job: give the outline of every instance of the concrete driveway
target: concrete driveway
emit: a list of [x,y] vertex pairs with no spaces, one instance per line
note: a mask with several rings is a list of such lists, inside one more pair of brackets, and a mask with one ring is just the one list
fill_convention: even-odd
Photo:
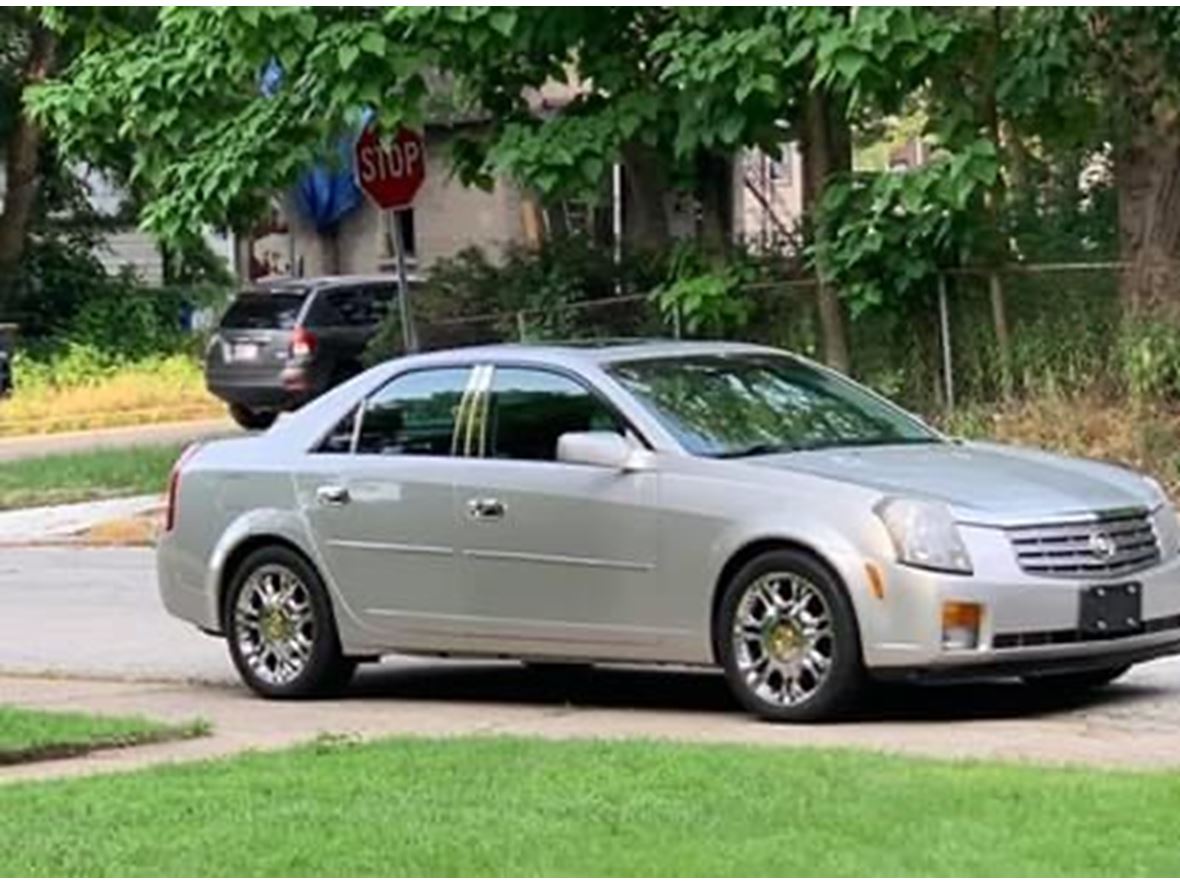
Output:
[[1045,695],[1011,682],[962,687],[879,689],[855,721],[819,726],[775,726],[753,721],[735,706],[718,674],[669,668],[598,668],[582,673],[537,673],[514,663],[451,662],[395,658],[362,669],[345,698],[318,702],[276,703],[257,700],[240,686],[220,642],[164,615],[156,596],[152,551],[141,549],[14,549],[0,550],[0,703],[121,713],[135,712],[170,720],[204,717],[214,722],[214,738],[37,765],[37,775],[96,770],[288,744],[327,734],[534,734],[557,737],[663,737],[677,739],[852,746],[947,757],[979,757],[1143,767],[1180,765],[1180,658],[1141,666],[1110,688],[1081,701]]

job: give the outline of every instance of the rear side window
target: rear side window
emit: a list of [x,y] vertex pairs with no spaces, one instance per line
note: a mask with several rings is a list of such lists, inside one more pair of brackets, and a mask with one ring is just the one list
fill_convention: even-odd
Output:
[[413,371],[397,377],[368,399],[364,407],[356,452],[372,454],[441,456],[451,456],[457,412],[470,374],[470,368],[448,368]]
[[244,293],[237,296],[224,315],[220,324],[222,329],[292,329],[295,325],[306,296],[302,294],[272,293]]
[[379,323],[380,315],[375,304],[375,290],[369,287],[361,288],[332,290],[319,294],[311,310],[310,320],[313,324],[323,326],[371,326]]
[[489,456],[496,458],[522,460],[556,460],[558,437],[568,432],[603,431],[625,432],[622,424],[601,399],[577,381],[560,374],[544,370],[512,368],[497,368],[491,388],[489,424]]

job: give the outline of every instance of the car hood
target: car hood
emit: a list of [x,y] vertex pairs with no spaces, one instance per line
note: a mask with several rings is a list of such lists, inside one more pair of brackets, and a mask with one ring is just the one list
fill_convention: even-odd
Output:
[[1030,449],[984,443],[949,443],[856,447],[779,454],[750,459],[747,463],[800,472],[868,487],[884,493],[931,498],[949,503],[962,518],[1005,521],[1009,518],[1069,514],[1152,505],[1154,497],[1148,486],[1132,471],[1094,461],[1058,456]]

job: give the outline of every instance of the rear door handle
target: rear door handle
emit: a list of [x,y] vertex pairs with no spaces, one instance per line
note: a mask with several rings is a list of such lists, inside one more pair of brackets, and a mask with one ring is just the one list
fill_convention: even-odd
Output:
[[319,487],[316,491],[316,499],[320,504],[330,506],[342,506],[350,502],[350,494],[344,486],[329,485]]
[[490,498],[478,498],[467,501],[469,517],[474,519],[489,520],[501,519],[505,514],[506,506],[498,500]]

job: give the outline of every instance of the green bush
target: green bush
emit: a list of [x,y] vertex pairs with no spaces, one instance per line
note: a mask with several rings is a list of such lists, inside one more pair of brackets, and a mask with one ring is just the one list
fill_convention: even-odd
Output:
[[752,311],[750,300],[743,287],[753,282],[756,272],[753,264],[740,258],[723,263],[684,243],[672,252],[669,269],[669,280],[651,293],[651,297],[658,306],[667,326],[690,336],[702,335],[726,337],[748,326]]
[[1136,399],[1174,399],[1180,395],[1180,328],[1161,322],[1132,322],[1123,327],[1117,343],[1118,363],[1127,392]]

